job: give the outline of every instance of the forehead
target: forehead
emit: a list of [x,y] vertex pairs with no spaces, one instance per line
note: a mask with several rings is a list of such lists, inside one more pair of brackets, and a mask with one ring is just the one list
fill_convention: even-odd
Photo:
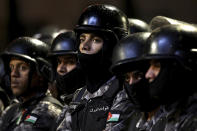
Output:
[[69,55],[57,56],[57,59],[62,60],[69,60],[76,59],[76,56],[75,55],[67,54]]
[[95,33],[84,33],[80,34],[80,37],[98,37],[102,38],[103,37],[99,34]]
[[11,57],[10,62],[10,64],[24,64],[28,65],[28,63],[20,58],[16,57]]
[[161,61],[156,59],[152,59],[152,61],[151,59],[149,63],[152,65],[159,64],[160,64]]

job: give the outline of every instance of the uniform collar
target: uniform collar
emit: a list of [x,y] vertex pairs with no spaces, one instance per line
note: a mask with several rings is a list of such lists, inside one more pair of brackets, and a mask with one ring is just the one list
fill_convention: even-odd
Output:
[[88,91],[86,88],[84,95],[82,97],[82,101],[84,99],[89,100],[89,99],[101,96],[108,91],[109,88],[112,83],[116,78],[114,75],[113,77],[100,87],[96,92],[92,93],[88,92]]
[[28,100],[24,102],[23,103],[22,99],[19,98],[19,102],[21,105],[21,106],[25,108],[31,105],[37,104],[38,102],[39,101],[44,97],[46,96],[45,93],[37,93],[37,94],[33,96],[33,97]]

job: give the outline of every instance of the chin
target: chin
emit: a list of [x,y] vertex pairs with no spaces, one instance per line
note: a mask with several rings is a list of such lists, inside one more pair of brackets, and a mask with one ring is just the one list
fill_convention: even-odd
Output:
[[21,93],[17,92],[13,92],[14,96],[17,97],[21,96]]
[[16,89],[12,89],[13,95],[17,97],[21,95],[21,92]]

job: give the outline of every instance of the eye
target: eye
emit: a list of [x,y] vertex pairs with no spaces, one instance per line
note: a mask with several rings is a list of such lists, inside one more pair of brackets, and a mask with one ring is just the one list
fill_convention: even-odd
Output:
[[80,37],[80,43],[84,42],[85,41],[85,37]]
[[104,41],[99,37],[94,37],[93,42],[96,43],[102,43]]
[[72,59],[71,59],[67,61],[68,62],[66,63],[71,65],[76,64],[76,60]]
[[161,63],[158,61],[151,61],[151,65],[155,67],[156,68],[160,68],[161,67]]
[[57,59],[57,63],[58,65],[62,63],[61,62],[60,59]]
[[124,76],[124,81],[128,83],[129,83],[131,75],[131,73],[126,73]]
[[134,71],[130,72],[124,75],[124,78],[125,82],[129,83],[131,79],[134,81],[140,80],[143,76],[143,72],[137,71]]
[[159,62],[155,63],[154,62],[154,66],[157,68],[161,68],[159,67],[161,66]]
[[12,72],[14,68],[14,66],[13,65],[9,65],[10,71]]
[[20,65],[19,68],[20,71],[26,71],[28,68],[28,66],[24,65]]
[[133,75],[133,78],[137,80],[142,78],[143,76],[143,72],[138,71],[134,71],[132,75]]

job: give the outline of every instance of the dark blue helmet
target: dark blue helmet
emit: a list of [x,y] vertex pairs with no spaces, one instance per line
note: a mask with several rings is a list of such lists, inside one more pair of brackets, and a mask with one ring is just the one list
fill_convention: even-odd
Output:
[[143,60],[144,50],[146,42],[150,34],[149,32],[138,32],[140,33],[135,33],[128,36],[121,40],[115,47],[113,51],[112,62],[111,71],[114,73],[123,73],[136,68],[139,68],[140,62],[144,61]]
[[9,58],[13,56],[15,56],[21,58],[34,64],[36,67],[37,72],[44,76],[47,80],[52,81],[53,78],[51,65],[46,59],[48,53],[50,48],[49,49],[49,45],[41,41],[34,38],[28,37],[21,37],[11,42],[2,54],[2,56],[5,62],[8,63],[10,59]]
[[144,21],[140,20],[141,19],[128,18],[130,27],[130,32],[131,34],[139,32],[146,32],[150,31],[149,25]]

